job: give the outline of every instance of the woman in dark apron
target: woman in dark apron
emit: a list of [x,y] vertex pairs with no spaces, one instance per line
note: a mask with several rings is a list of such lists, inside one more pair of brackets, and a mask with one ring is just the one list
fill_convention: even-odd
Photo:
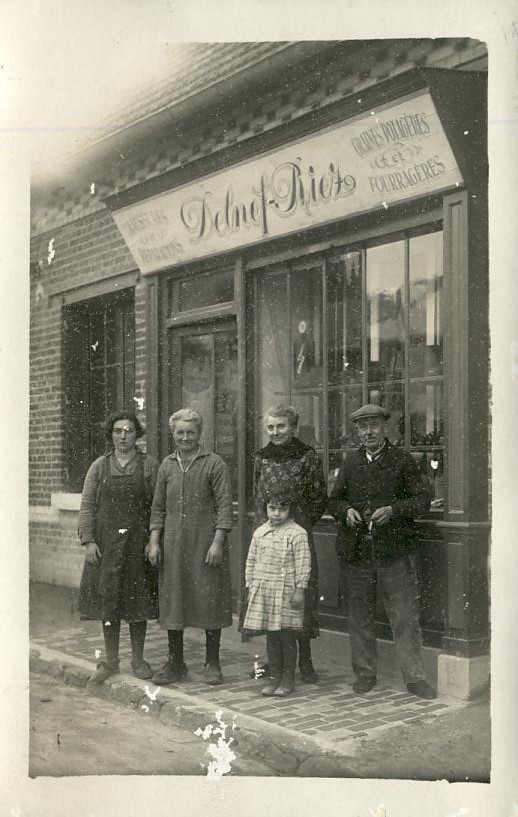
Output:
[[156,460],[138,449],[134,443],[145,432],[134,414],[122,411],[110,416],[106,426],[106,438],[112,446],[111,452],[95,460],[90,467],[85,479],[79,517],[79,535],[86,554],[79,595],[79,610],[82,619],[102,620],[105,648],[105,658],[99,662],[92,680],[100,683],[119,670],[119,641],[121,619],[129,623],[132,656],[131,665],[136,678],[151,679],[153,672],[143,656],[147,621],[158,618],[158,599],[156,570],[144,556],[149,537],[149,515],[159,465]]

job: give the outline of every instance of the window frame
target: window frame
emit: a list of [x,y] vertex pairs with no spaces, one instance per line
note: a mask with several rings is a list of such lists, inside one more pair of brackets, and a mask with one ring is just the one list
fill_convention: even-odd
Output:
[[[134,395],[136,378],[136,316],[134,287],[127,287],[120,290],[94,295],[83,300],[75,299],[62,305],[63,415],[63,482],[68,492],[81,492],[87,469],[95,459],[103,454],[102,446],[97,446],[93,426],[103,426],[107,413],[122,408],[135,411],[134,404],[129,405],[129,395]],[[90,334],[93,317],[102,314],[103,336],[103,364],[93,366]],[[108,316],[117,321],[117,315],[122,317],[120,359],[107,362],[108,346],[112,353],[116,347],[107,342],[107,326]],[[113,371],[117,366],[121,366],[121,378],[123,397],[116,406],[108,407],[106,403],[107,376],[109,371]],[[92,380],[94,372],[103,372],[103,388],[102,399],[97,399],[97,407],[102,403],[103,411],[103,420],[94,423],[92,416],[94,401],[92,397]],[[126,321],[132,321],[130,336],[131,352],[126,341]],[[132,369],[131,384],[127,387],[127,366]],[[81,359],[85,363],[79,366]]]

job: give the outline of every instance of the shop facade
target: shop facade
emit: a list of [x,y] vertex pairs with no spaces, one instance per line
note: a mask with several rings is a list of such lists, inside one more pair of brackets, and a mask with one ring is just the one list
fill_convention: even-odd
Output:
[[[263,444],[263,414],[271,404],[290,403],[300,411],[299,436],[318,450],[331,488],[343,455],[357,443],[348,417],[362,402],[379,402],[390,411],[389,438],[411,452],[432,492],[430,512],[419,521],[422,624],[426,646],[436,657],[439,688],[464,697],[488,677],[489,438],[486,99],[483,43],[456,41],[437,43],[408,41],[420,56],[407,66],[401,58],[402,44],[386,43],[382,54],[370,44],[330,44],[270,53],[267,67],[244,68],[226,94],[188,111],[192,123],[208,135],[230,106],[248,120],[249,131],[217,150],[201,152],[175,167],[120,185],[108,184],[93,211],[33,235],[33,398],[41,397],[41,367],[50,365],[43,321],[51,322],[58,346],[47,410],[56,426],[52,445],[59,461],[46,464],[48,432],[37,438],[39,404],[32,411],[32,497],[31,559],[34,578],[75,584],[81,553],[72,541],[81,482],[89,462],[103,449],[102,426],[106,409],[122,402],[137,409],[145,424],[147,450],[160,459],[171,450],[167,419],[180,406],[196,407],[205,418],[204,441],[229,464],[235,503],[235,527],[231,535],[232,575],[237,613],[251,525],[253,452]],[[347,633],[346,603],[338,585],[333,520],[325,516],[314,531],[319,564],[322,628]],[[370,67],[362,81],[337,94],[351,50]],[[251,128],[250,107],[261,108],[262,95],[280,105],[270,127]],[[275,59],[308,82],[274,85]],[[154,144],[149,133],[134,135],[134,165],[142,169],[144,148]],[[48,550],[67,555],[68,574],[60,573]],[[386,616],[379,609],[378,637],[391,639]],[[46,468],[55,483],[46,496],[40,492]],[[98,155],[87,170],[102,171],[104,158]],[[302,84],[308,99],[295,96]],[[84,166],[76,178],[90,179]]]

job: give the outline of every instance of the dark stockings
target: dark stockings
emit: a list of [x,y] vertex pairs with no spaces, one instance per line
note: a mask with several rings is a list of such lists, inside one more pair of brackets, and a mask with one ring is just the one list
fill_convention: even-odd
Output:
[[305,666],[311,666],[312,662],[311,655],[311,639],[307,638],[299,638],[298,641],[299,667],[303,668]]
[[147,627],[147,621],[130,622],[129,625],[130,638],[132,654],[132,662],[135,667],[143,663],[144,646]]
[[282,630],[280,631],[271,631],[267,632],[267,652],[270,671],[270,675],[275,678],[280,679],[283,673],[294,674],[296,665],[297,651],[297,642],[294,634],[288,630]]
[[168,630],[169,661],[176,666],[180,666],[184,664],[183,645],[183,630]]
[[221,629],[212,629],[210,630],[206,630],[206,664],[219,664],[220,643],[221,635]]
[[105,645],[106,661],[109,666],[115,668],[118,666],[119,658],[120,623],[120,621],[110,620],[109,622],[105,621],[102,622],[103,627],[104,641]]
[[[180,666],[184,663],[183,644],[183,630],[168,630],[169,656],[169,661],[176,666]],[[221,629],[211,629],[206,631],[206,655],[205,664],[219,664],[219,658],[221,633]]]

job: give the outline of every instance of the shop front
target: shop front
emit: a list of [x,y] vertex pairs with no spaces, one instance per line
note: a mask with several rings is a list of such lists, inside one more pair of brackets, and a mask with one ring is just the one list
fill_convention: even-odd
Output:
[[[205,420],[205,444],[224,458],[230,468],[237,522],[232,535],[232,566],[237,610],[251,526],[253,452],[263,444],[263,414],[271,404],[289,403],[300,411],[299,436],[318,450],[331,488],[343,455],[358,443],[348,417],[363,402],[379,403],[390,411],[389,438],[411,452],[431,490],[430,512],[419,521],[422,543],[419,556],[423,632],[426,646],[438,652],[439,688],[467,693],[487,671],[488,635],[487,561],[488,547],[488,345],[485,87],[482,75],[442,70],[417,70],[377,85],[363,97],[349,97],[322,116],[287,126],[216,159],[191,166],[189,178],[155,179],[105,200],[128,248],[146,283],[146,398],[148,451],[162,458],[170,449],[167,419],[174,410],[187,405],[200,410]],[[320,572],[321,626],[347,632],[346,605],[339,589],[332,518],[324,516],[315,533]],[[391,639],[388,622],[380,609],[378,637]]]

